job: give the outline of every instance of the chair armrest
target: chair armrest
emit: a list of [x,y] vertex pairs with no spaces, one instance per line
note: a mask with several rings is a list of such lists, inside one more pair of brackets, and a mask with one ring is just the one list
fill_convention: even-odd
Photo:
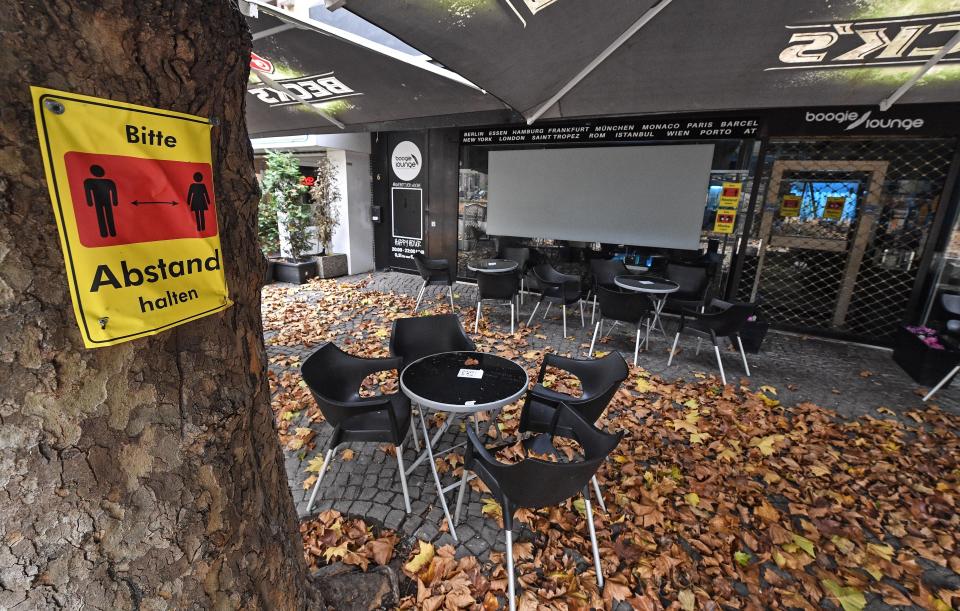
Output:
[[[365,377],[374,373],[396,369],[399,373],[402,368],[402,357],[371,358],[355,357],[360,360],[365,361],[361,369]],[[362,382],[362,377],[360,381]]]
[[540,276],[534,270],[533,274],[541,288],[552,288],[557,289],[562,291],[565,284],[565,281],[552,281],[545,279]]
[[449,264],[446,260],[440,259],[428,259],[423,262],[425,268],[435,271],[445,271],[449,269]]
[[558,403],[566,401],[577,401],[574,397],[566,394],[557,392],[543,386],[542,384],[538,383],[533,388],[528,391],[529,395],[537,399],[550,403]]
[[717,308],[721,310],[726,310],[734,304],[717,298],[712,298],[709,302],[708,307],[713,308]]
[[468,441],[465,462],[469,464],[472,458],[477,458],[483,462],[489,464],[499,464],[497,460],[492,456],[477,436],[472,427],[467,426]]
[[562,369],[580,378],[590,366],[583,361],[553,354],[549,354],[544,358],[544,363],[557,368]]

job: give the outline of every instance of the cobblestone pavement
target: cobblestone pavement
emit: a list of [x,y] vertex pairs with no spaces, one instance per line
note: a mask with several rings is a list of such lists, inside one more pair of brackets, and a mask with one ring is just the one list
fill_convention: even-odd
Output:
[[[748,355],[753,386],[768,385],[778,389],[778,397],[786,406],[808,401],[836,411],[842,417],[869,415],[884,417],[877,408],[885,407],[898,415],[924,407],[916,385],[892,360],[890,351],[855,344],[770,332],[759,354]],[[481,515],[481,495],[469,489],[457,530],[459,544],[448,533],[439,531],[444,520],[429,465],[424,462],[407,477],[413,513],[405,514],[396,459],[380,450],[377,444],[342,445],[324,479],[311,514],[331,508],[395,530],[412,545],[414,538],[457,547],[458,555],[471,552],[485,562],[491,549],[503,551],[502,534],[495,521]],[[638,365],[667,380],[717,373],[715,358],[708,346],[695,355],[696,339],[681,337],[680,351],[670,368],[665,365],[677,321],[665,317],[666,335],[652,332],[650,350],[640,354]],[[528,337],[531,349],[547,349],[565,355],[585,357],[592,334],[589,306],[585,306],[586,327],[580,327],[579,312],[574,308],[567,310],[568,337],[562,337],[560,310],[553,307],[545,321],[539,312],[533,324],[542,324],[538,334],[547,338]],[[305,517],[309,490],[303,489],[307,461],[323,454],[332,428],[320,424],[313,453],[306,454],[286,452],[286,470],[300,518]],[[421,282],[418,276],[393,271],[341,279],[350,284],[370,278],[361,291],[395,291],[416,297]],[[620,350],[628,361],[632,358],[634,336],[621,325],[598,349]],[[464,315],[475,306],[476,286],[458,283],[454,289],[457,308]],[[948,387],[931,400],[949,411],[960,411],[960,390]],[[738,352],[728,351],[723,356],[728,381],[745,376]],[[484,306],[484,317],[502,328],[509,329],[509,307]],[[270,346],[267,334],[269,356],[284,354],[304,358],[315,348]],[[440,449],[466,440],[466,434],[455,424],[439,442]],[[446,299],[445,287],[428,287],[423,308]],[[417,456],[409,436],[403,450],[405,463],[409,467]],[[351,321],[338,330],[338,337],[348,338],[357,321]],[[518,521],[514,541],[524,541],[530,536]],[[521,306],[521,322],[529,316],[534,303],[529,299]],[[346,446],[356,451],[352,461],[342,461],[341,454]],[[446,496],[452,514],[456,498],[455,490]],[[463,320],[465,329],[472,332],[473,318]],[[444,485],[455,483],[450,474],[445,475]]]

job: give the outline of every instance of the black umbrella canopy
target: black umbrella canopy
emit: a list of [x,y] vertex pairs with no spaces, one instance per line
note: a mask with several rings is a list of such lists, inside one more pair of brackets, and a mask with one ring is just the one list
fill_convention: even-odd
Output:
[[[880,103],[910,77],[942,47],[947,46],[960,27],[960,0],[662,0],[653,17],[544,113],[544,117],[602,116],[667,112]],[[531,0],[405,0],[385,3],[380,0],[349,0],[346,6],[503,99],[529,117],[652,7],[647,1]],[[949,45],[949,52],[900,99],[904,103],[960,101],[960,46]],[[526,28],[513,13],[511,6],[526,19]]]
[[248,87],[247,122],[251,137],[372,130],[385,126],[424,127],[450,124],[452,115],[464,124],[501,122],[509,119],[510,113],[501,101],[475,87],[457,75],[400,51],[390,49],[323,25],[302,21],[259,6],[259,16],[247,18],[255,41]]
[[347,9],[359,14],[504,100],[517,111],[525,112],[546,100],[655,4],[654,0],[347,0]]

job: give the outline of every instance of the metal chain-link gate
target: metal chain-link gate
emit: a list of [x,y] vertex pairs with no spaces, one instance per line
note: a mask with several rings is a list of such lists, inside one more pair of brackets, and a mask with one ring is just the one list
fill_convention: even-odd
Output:
[[834,140],[823,141],[803,140],[774,140],[769,143],[762,176],[760,194],[738,291],[738,299],[762,299],[764,316],[775,326],[806,332],[838,335],[871,343],[887,343],[904,316],[923,251],[931,241],[929,235],[956,143],[952,140]]

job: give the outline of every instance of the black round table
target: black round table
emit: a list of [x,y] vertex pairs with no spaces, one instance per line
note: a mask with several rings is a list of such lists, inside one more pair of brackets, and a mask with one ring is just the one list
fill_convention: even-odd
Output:
[[[435,456],[449,452],[466,445],[463,443],[435,452],[433,447],[450,426],[457,415],[471,416],[475,427],[479,427],[475,413],[498,409],[519,399],[526,392],[529,380],[524,368],[508,359],[490,354],[471,351],[458,351],[441,353],[421,358],[405,367],[400,375],[400,387],[417,407],[426,449],[407,470],[407,474],[428,458],[440,500],[452,537],[458,541],[455,529],[456,519],[451,517],[445,497],[446,492],[460,485],[462,501],[463,482],[468,477],[465,470],[461,482],[444,488],[436,469]],[[431,439],[423,413],[425,409],[450,412],[443,424]]]
[[[521,366],[508,359],[487,353],[465,351],[440,353],[417,360],[406,367],[400,375],[400,384],[403,391],[415,404],[442,411],[471,414],[500,408],[520,398],[526,390],[528,382],[527,372]],[[466,364],[471,361],[479,361],[475,364]]]
[[617,286],[629,290],[653,294],[668,294],[679,290],[679,285],[675,282],[654,276],[644,275],[617,275],[614,281]]
[[515,261],[505,259],[486,259],[470,262],[467,266],[469,270],[480,273],[504,273],[516,270],[519,264]]
[[676,282],[655,276],[645,275],[617,275],[614,280],[616,286],[629,290],[649,294],[654,304],[654,317],[651,325],[655,328],[659,326],[660,330],[665,334],[660,315],[665,304],[668,294],[678,291],[680,287]]

